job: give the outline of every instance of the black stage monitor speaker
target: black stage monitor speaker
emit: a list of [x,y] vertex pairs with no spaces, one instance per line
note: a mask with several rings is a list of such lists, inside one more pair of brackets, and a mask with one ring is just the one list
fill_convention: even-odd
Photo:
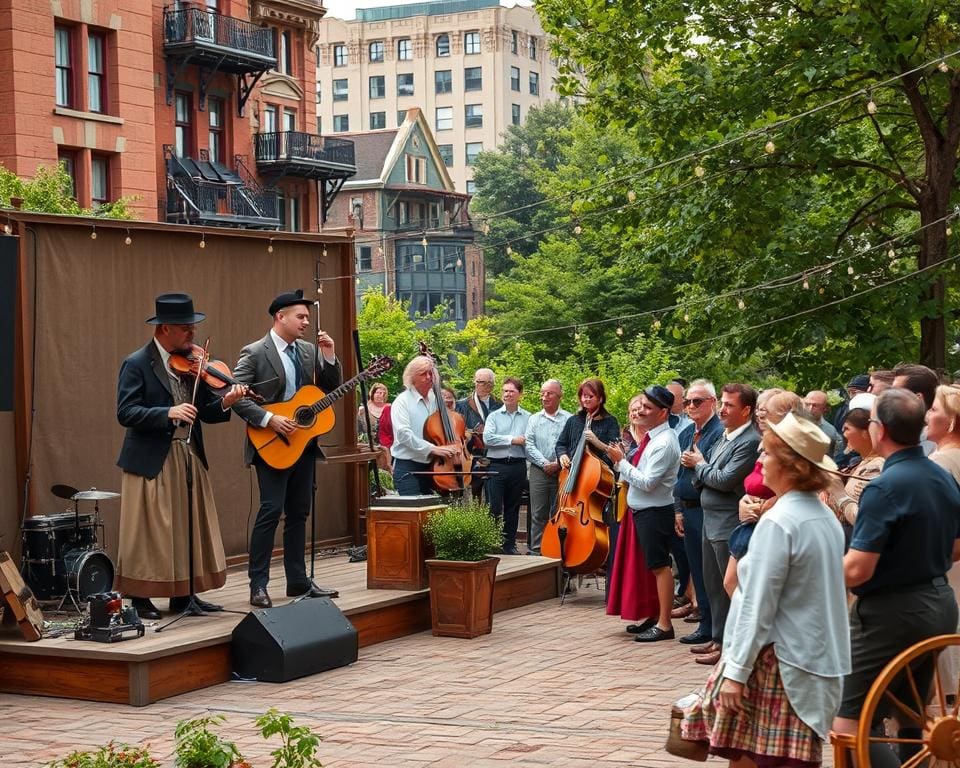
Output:
[[231,651],[233,671],[241,678],[272,682],[282,682],[354,663],[358,657],[358,637],[356,629],[329,598],[311,598],[277,607],[251,611],[235,628],[232,635]]

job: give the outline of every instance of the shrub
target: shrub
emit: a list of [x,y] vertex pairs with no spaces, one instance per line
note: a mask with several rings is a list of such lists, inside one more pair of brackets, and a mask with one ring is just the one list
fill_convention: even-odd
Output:
[[254,721],[266,740],[279,733],[282,741],[282,746],[270,753],[274,759],[272,768],[322,768],[322,764],[315,754],[321,739],[306,726],[294,726],[292,718],[287,714],[279,713],[274,707]]
[[160,763],[149,755],[148,747],[133,746],[122,743],[117,744],[112,741],[96,750],[76,751],[64,758],[49,763],[47,768],[160,768]]
[[453,504],[445,510],[430,515],[424,526],[425,535],[435,548],[436,558],[442,560],[467,561],[477,561],[485,559],[491,552],[498,551],[502,545],[502,521],[494,518],[488,505],[475,500]]
[[175,765],[179,768],[228,768],[239,765],[243,759],[234,742],[221,740],[219,736],[210,730],[211,725],[224,723],[225,719],[223,715],[201,717],[178,722],[175,729],[176,746],[175,751]]

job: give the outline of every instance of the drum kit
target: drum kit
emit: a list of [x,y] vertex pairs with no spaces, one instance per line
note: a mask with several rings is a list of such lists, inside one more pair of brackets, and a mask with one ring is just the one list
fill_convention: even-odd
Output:
[[[100,516],[99,501],[119,498],[119,493],[92,488],[82,491],[67,485],[56,484],[50,488],[53,495],[73,502],[73,509],[57,514],[32,516],[23,520],[21,572],[25,581],[39,601],[59,601],[58,611],[69,601],[77,611],[93,595],[111,591],[114,577],[114,565],[102,546],[104,527]],[[94,504],[92,513],[80,513],[80,502],[90,502]]]

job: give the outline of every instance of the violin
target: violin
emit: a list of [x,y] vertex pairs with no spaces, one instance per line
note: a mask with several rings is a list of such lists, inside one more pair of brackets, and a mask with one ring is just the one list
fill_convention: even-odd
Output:
[[264,398],[248,386],[235,379],[226,363],[220,360],[212,360],[205,349],[198,345],[191,345],[191,349],[170,354],[169,362],[171,370],[183,377],[198,376],[209,387],[214,390],[219,390],[232,385],[237,385],[243,387],[245,396],[262,403]]
[[609,529],[603,518],[603,509],[614,488],[614,474],[610,467],[586,446],[587,437],[593,418],[588,415],[585,427],[569,466],[561,471],[558,477],[559,490],[556,511],[547,523],[543,534],[541,552],[548,557],[559,558],[564,569],[570,573],[593,573],[606,561],[609,551]]
[[[455,411],[448,409],[443,401],[439,373],[436,368],[432,386],[439,410],[429,416],[424,426],[424,438],[438,446],[454,445],[460,449],[454,457],[433,457],[431,465],[434,487],[441,492],[462,492],[471,482],[470,469],[472,465],[472,456],[468,449],[468,439],[464,418]],[[433,354],[424,342],[419,342],[419,354],[433,358]]]

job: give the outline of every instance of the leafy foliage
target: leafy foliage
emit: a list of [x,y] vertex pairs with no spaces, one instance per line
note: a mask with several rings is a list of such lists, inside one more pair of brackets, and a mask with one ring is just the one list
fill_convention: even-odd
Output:
[[502,519],[498,520],[492,516],[489,506],[475,499],[469,501],[456,503],[443,510],[430,515],[424,525],[424,533],[427,539],[435,548],[435,558],[441,560],[475,562],[485,559],[490,553],[498,551],[502,545],[503,529]]
[[295,726],[290,715],[278,712],[274,707],[254,721],[266,740],[279,734],[282,746],[271,752],[274,760],[271,768],[322,768],[322,763],[315,755],[321,740],[320,736],[315,734],[307,726]]
[[221,724],[225,721],[224,715],[214,715],[179,721],[175,727],[175,765],[179,768],[229,768],[240,763],[243,759],[235,743],[223,740],[210,730],[210,726]]
[[53,168],[40,166],[32,179],[22,179],[5,167],[0,166],[0,207],[10,207],[12,198],[22,199],[21,210],[57,214],[94,216],[113,219],[133,219],[133,214],[128,205],[134,198],[127,197],[101,205],[93,209],[83,209],[72,196],[72,182],[62,162]]
[[75,751],[66,757],[49,763],[47,768],[160,768],[160,763],[149,754],[148,747],[135,746],[111,741],[95,750]]

